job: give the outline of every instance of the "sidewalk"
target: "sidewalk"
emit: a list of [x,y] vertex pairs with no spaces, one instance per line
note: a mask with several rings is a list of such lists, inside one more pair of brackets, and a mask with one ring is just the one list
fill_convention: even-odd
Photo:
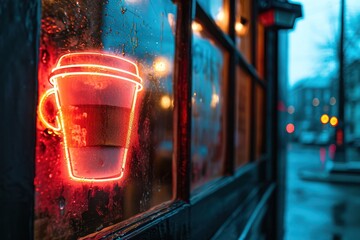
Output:
[[300,178],[304,180],[313,181],[320,181],[333,183],[360,184],[360,151],[354,148],[347,148],[346,159],[344,162],[334,162],[332,156],[327,152],[325,161],[324,168],[317,168],[301,169],[298,173]]
[[313,176],[317,176],[322,180],[326,177],[321,175],[326,175],[323,170],[324,166],[321,158],[323,151],[318,147],[311,146],[293,145],[288,153],[286,183],[286,198],[285,221],[285,240],[298,240],[311,239],[322,240],[353,240],[360,239],[360,204],[360,187],[357,185],[340,183],[336,177],[340,175],[329,174],[328,179],[334,178],[338,184],[332,184],[332,181],[305,181],[300,177],[300,172],[306,174],[309,169],[313,169]]

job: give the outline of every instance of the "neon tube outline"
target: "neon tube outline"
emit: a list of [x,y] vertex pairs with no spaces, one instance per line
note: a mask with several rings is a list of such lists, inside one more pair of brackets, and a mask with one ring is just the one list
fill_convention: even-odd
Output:
[[[40,120],[45,126],[53,130],[58,134],[61,132],[63,134],[63,138],[65,151],[65,156],[67,164],[67,168],[71,179],[83,182],[104,182],[118,180],[122,178],[124,174],[127,159],[128,147],[130,143],[132,130],[132,126],[134,117],[134,113],[137,97],[137,93],[143,89],[142,80],[140,76],[136,75],[131,72],[101,65],[91,64],[73,64],[54,68],[52,72],[62,69],[76,67],[97,67],[112,70],[129,74],[135,77],[140,80],[140,82],[124,77],[118,76],[111,74],[91,72],[74,72],[54,74],[49,80],[53,87],[45,92],[40,99],[39,103],[39,107],[38,111]],[[70,156],[65,131],[61,131],[64,127],[64,121],[60,101],[58,94],[58,89],[57,85],[56,78],[61,77],[69,76],[70,75],[94,75],[101,76],[112,77],[131,82],[137,85],[135,90],[134,88],[133,102],[131,108],[128,131],[126,141],[126,147],[124,147],[124,154],[122,158],[123,161],[119,176],[106,178],[83,178],[74,176],[70,159]],[[51,94],[55,94],[56,104],[59,112],[60,118],[60,122],[58,116],[56,116],[56,120],[59,126],[56,128],[49,124],[45,118],[42,113],[42,106],[46,98]],[[83,53],[71,53],[63,55],[58,61],[57,67],[64,57],[70,55],[83,55],[88,54],[99,55],[103,55],[120,59],[128,62],[135,66],[136,73],[139,74],[137,65],[129,60],[119,57],[111,55],[97,53],[85,52]]]

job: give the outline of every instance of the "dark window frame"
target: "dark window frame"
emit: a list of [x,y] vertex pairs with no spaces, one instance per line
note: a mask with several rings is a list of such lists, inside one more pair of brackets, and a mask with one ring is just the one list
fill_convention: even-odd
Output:
[[[252,63],[248,62],[236,46],[234,29],[235,19],[235,0],[230,0],[230,16],[228,33],[224,33],[216,24],[209,14],[196,1],[189,0],[187,1],[177,1],[178,12],[177,18],[175,64],[174,77],[174,127],[175,131],[174,148],[174,193],[174,200],[139,216],[113,226],[107,232],[99,235],[111,238],[160,239],[196,239],[217,238],[230,229],[238,235],[246,238],[250,236],[252,227],[262,232],[268,221],[264,216],[268,212],[269,204],[273,199],[276,184],[268,180],[265,175],[269,167],[269,156],[266,152],[258,159],[254,159],[255,124],[251,124],[251,161],[235,171],[234,146],[233,132],[235,131],[234,114],[230,109],[235,109],[234,97],[236,80],[235,72],[237,65],[250,76],[252,96],[251,103],[253,107],[256,102],[256,85],[264,89],[266,99],[267,82],[260,77],[255,67],[256,43],[252,48]],[[227,79],[227,100],[226,115],[226,142],[225,167],[224,176],[212,181],[197,189],[191,194],[190,182],[191,140],[191,80],[192,68],[191,53],[192,35],[191,24],[194,19],[200,22],[213,39],[229,53],[229,63]],[[251,21],[257,22],[257,15],[256,4],[253,4]],[[251,111],[251,118],[254,123],[256,116],[254,107]],[[250,30],[254,35],[252,41],[256,42],[255,28]],[[240,216],[247,216],[251,218],[250,222]],[[264,140],[265,138],[266,128],[264,128]],[[266,111],[265,104],[262,111]]]

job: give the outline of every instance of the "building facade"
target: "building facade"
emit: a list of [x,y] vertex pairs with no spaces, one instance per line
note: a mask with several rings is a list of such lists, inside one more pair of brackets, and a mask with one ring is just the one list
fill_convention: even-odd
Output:
[[345,123],[346,121],[345,130],[346,142],[357,145],[360,138],[360,127],[357,120],[360,116],[360,60],[354,61],[346,67],[345,76],[345,87],[346,91],[345,96]]
[[277,108],[279,102],[285,102],[283,91],[286,79],[283,61],[286,57],[287,36],[284,30],[293,28],[295,19],[301,16],[301,6],[284,1],[151,1],[140,0],[124,1],[7,1],[0,3],[1,30],[0,37],[1,63],[1,107],[3,117],[0,124],[2,135],[0,187],[1,208],[0,227],[4,239],[217,239],[281,239],[283,234],[284,182],[284,139],[279,129],[284,122],[284,113]]
[[[310,132],[315,134],[312,136],[318,136],[322,132],[331,132],[333,135],[333,130],[330,124],[328,124],[331,117],[336,116],[337,111],[336,98],[333,93],[331,82],[329,78],[317,77],[313,77],[311,78],[303,79],[291,87],[290,108],[288,110],[291,121],[294,123],[296,130],[294,133],[296,139],[302,142],[302,137]],[[325,123],[321,121],[321,116],[327,115],[329,119]],[[313,138],[312,141],[306,143],[316,143],[316,138]]]

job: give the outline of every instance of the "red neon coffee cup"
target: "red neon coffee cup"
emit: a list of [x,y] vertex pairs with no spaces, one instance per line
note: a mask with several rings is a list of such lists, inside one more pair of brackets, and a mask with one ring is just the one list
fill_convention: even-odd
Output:
[[[138,92],[142,90],[142,80],[139,75],[138,69],[136,64],[124,58],[108,54],[88,52],[66,54],[60,57],[50,76],[50,83],[54,86],[41,97],[39,104],[39,118],[44,125],[57,133],[61,133],[63,137],[65,155],[70,177],[75,180],[86,181],[107,181],[120,179],[124,175],[127,154],[130,144],[135,106]],[[42,106],[47,97],[54,93],[59,112],[57,119],[57,126],[53,126],[47,122],[42,112]]]

